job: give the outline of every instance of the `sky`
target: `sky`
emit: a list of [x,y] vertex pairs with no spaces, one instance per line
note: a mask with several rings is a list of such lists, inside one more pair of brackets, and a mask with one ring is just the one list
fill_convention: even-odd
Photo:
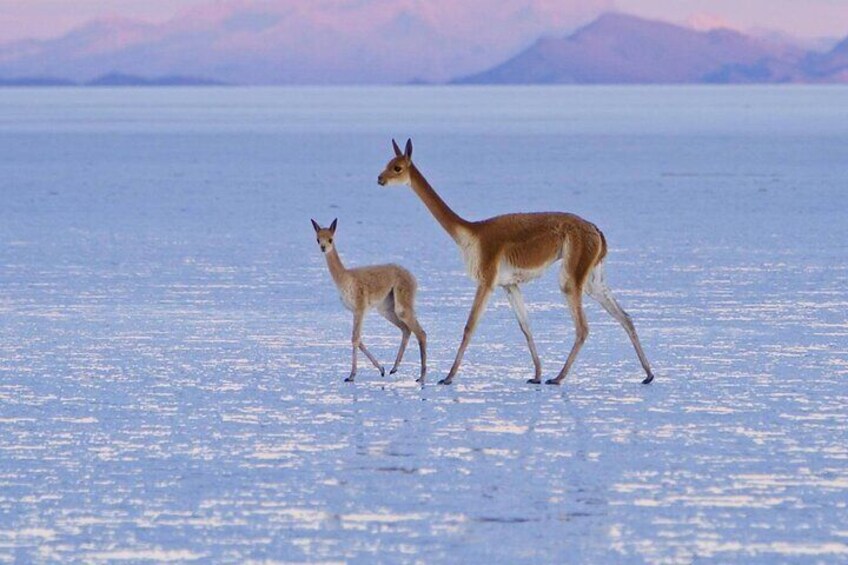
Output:
[[[615,7],[622,12],[680,23],[689,21],[698,23],[723,22],[729,26],[742,30],[756,29],[772,29],[787,32],[800,38],[841,37],[848,35],[848,0],[614,0]],[[27,38],[45,38],[58,36],[94,18],[121,16],[151,22],[165,21],[179,12],[199,5],[208,4],[221,0],[0,0],[0,43]],[[301,0],[308,3],[316,0]]]
[[710,16],[723,20],[732,27],[740,30],[761,29],[771,29],[787,32],[800,38],[835,37],[845,37],[848,33],[848,0],[615,0],[619,10],[643,16],[677,22],[687,21],[693,16]]

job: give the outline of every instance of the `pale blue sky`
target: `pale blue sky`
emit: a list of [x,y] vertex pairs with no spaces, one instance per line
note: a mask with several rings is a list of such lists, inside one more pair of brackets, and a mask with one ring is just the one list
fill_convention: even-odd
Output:
[[843,37],[848,35],[848,0],[614,0],[621,11],[672,21],[684,21],[694,14],[706,14],[720,17],[739,29],[764,28],[785,31],[797,36],[807,38],[827,36]]
[[[687,21],[693,15],[703,15],[726,21],[743,30],[753,28],[771,28],[789,32],[800,37],[834,36],[841,37],[848,35],[848,0],[613,0],[620,11],[677,22]],[[198,5],[211,3],[218,0],[0,0],[0,42],[28,37],[46,37],[58,35],[92,18],[117,15],[151,21],[163,21],[180,11]],[[563,2],[588,0],[558,0]]]

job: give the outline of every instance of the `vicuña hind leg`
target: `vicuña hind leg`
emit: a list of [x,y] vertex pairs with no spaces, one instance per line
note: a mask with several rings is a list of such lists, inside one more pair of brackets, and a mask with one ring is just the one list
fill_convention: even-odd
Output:
[[389,373],[392,374],[396,373],[403,358],[411,332],[409,328],[397,315],[394,311],[394,304],[392,301],[391,309],[380,310],[380,314],[390,322],[401,330],[402,334],[401,343],[398,350],[394,364]]
[[564,366],[556,378],[547,380],[545,384],[552,384],[559,385],[568,373],[588,336],[589,330],[582,304],[583,287],[594,258],[585,253],[564,257],[559,279],[561,290],[565,293],[575,327],[575,340]]
[[654,377],[648,361],[640,343],[635,327],[630,317],[617,302],[606,284],[603,267],[603,263],[599,263],[593,270],[586,284],[586,292],[594,299],[612,316],[620,323],[627,333],[635,349],[641,364],[646,374],[643,384],[649,384]]
[[575,340],[564,366],[556,378],[547,380],[545,384],[550,384],[559,385],[568,373],[589,334],[589,330],[583,309],[581,300],[582,290],[576,285],[566,285],[565,293],[575,325]]
[[[425,332],[419,323],[415,314],[414,305],[414,287],[404,287],[395,289],[395,313],[399,320],[408,327],[408,330],[415,334],[419,347],[421,364],[420,375],[416,382],[424,383],[426,377],[427,365],[426,361],[427,357],[426,352],[427,337]],[[408,334],[404,337],[408,340]]]
[[378,371],[380,372],[381,376],[385,376],[385,369],[379,362],[370,352],[365,346],[364,342],[360,341],[359,348],[366,356],[371,362]]

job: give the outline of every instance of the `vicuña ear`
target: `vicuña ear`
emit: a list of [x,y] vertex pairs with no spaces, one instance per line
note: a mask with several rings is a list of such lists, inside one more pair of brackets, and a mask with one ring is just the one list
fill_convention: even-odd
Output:
[[337,224],[337,219],[334,219],[329,228],[330,232],[334,234],[336,230]]
[[321,228],[320,227],[318,223],[313,219],[311,219],[311,222],[314,229],[316,233],[320,231]]
[[394,139],[392,139],[392,145],[396,156],[400,156],[403,154],[402,153],[398,145]]
[[412,144],[411,139],[408,139],[406,143],[405,149],[405,153],[404,154],[407,159],[411,159],[413,148]]

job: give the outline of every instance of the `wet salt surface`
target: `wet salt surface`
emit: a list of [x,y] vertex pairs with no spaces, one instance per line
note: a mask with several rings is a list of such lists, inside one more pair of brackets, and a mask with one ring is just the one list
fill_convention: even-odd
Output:
[[[0,561],[383,561],[836,562],[848,559],[848,251],[848,109],[840,90],[828,89],[482,89],[54,91],[0,91],[0,193]],[[595,304],[586,305],[592,334],[563,387],[525,385],[533,369],[522,336],[501,292],[491,302],[453,387],[435,386],[451,363],[474,292],[452,243],[408,189],[377,189],[374,179],[390,155],[389,137],[414,134],[416,163],[449,203],[471,219],[516,210],[568,209],[604,228],[611,247],[607,270],[611,285],[634,318],[658,379],[642,387],[639,365],[623,331]],[[400,261],[419,277],[419,316],[430,337],[430,382],[419,388],[414,339],[400,373],[382,379],[361,357],[357,384],[348,385],[350,316],[342,309],[313,238],[309,217],[325,223],[339,216],[338,247],[348,265]],[[546,377],[559,371],[572,341],[572,328],[552,272],[524,289]],[[392,361],[400,336],[376,315],[365,322],[365,342],[384,364]],[[450,124],[440,120],[456,106],[469,109]],[[410,111],[393,109],[400,96]]]

